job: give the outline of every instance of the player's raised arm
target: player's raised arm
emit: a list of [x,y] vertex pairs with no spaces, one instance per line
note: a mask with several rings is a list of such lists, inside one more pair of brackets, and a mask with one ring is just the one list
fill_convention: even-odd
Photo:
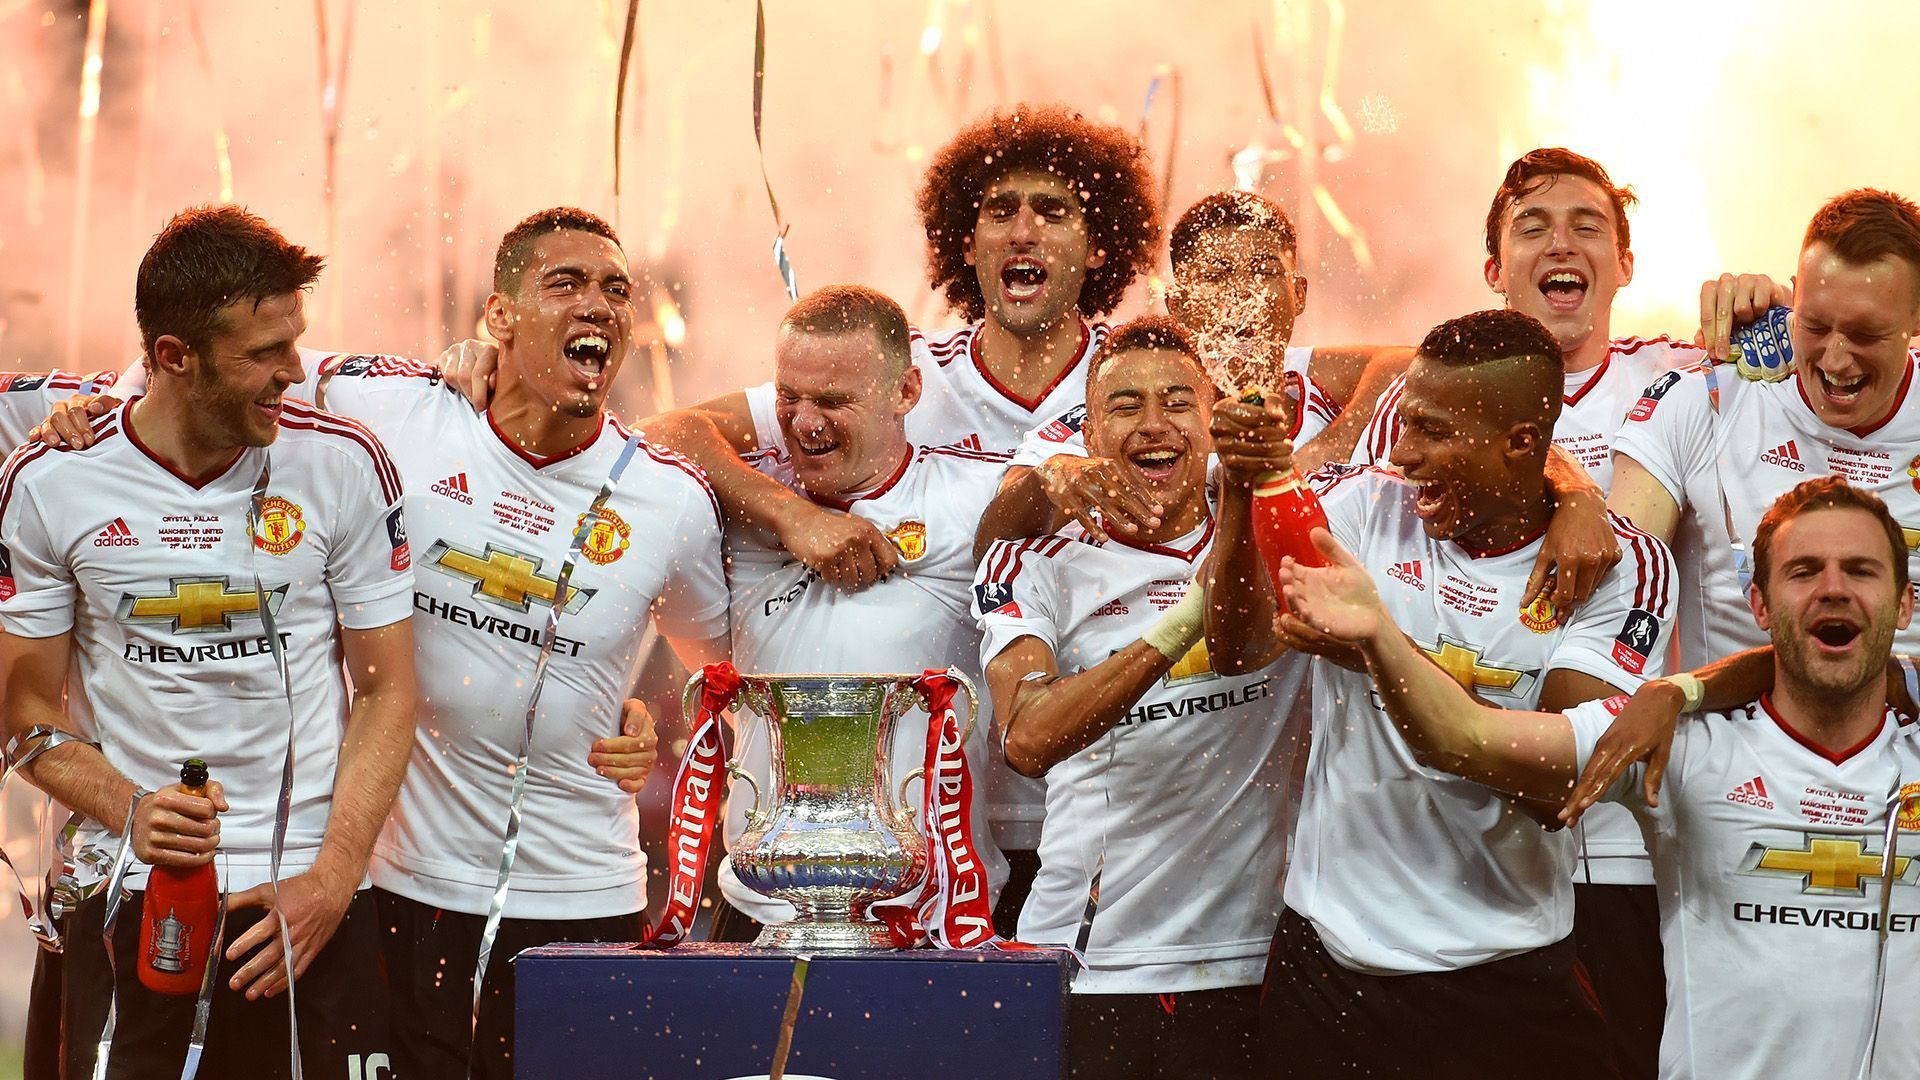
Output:
[[1456,681],[1434,665],[1391,621],[1366,571],[1324,530],[1315,530],[1315,543],[1331,564],[1324,568],[1301,567],[1289,560],[1281,572],[1290,611],[1316,630],[1359,645],[1383,704],[1421,763],[1530,800],[1563,799],[1575,777],[1575,745],[1572,727],[1561,714],[1499,709],[1474,702]]
[[1221,468],[1218,534],[1206,571],[1206,639],[1210,660],[1216,672],[1237,674],[1262,668],[1286,649],[1274,629],[1278,608],[1269,576],[1253,540],[1252,491],[1255,477],[1264,472],[1283,472],[1293,467],[1289,447],[1277,416],[1266,408],[1243,403],[1222,403],[1215,410],[1210,431]]

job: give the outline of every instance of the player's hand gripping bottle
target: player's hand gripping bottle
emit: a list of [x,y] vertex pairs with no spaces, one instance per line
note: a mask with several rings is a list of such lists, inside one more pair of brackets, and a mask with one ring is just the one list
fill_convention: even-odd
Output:
[[[1282,560],[1289,555],[1302,566],[1325,566],[1327,561],[1312,544],[1311,535],[1313,528],[1328,528],[1328,522],[1318,499],[1295,467],[1284,472],[1270,471],[1255,476],[1252,497],[1252,519],[1254,540],[1273,583],[1276,598],[1282,611],[1287,609],[1277,575]],[[1242,400],[1251,404],[1262,404],[1265,396],[1255,388],[1242,393]]]
[[[165,994],[191,994],[199,991],[215,942],[211,941],[218,921],[218,883],[212,861],[192,868],[152,867],[143,903],[142,927],[137,968],[141,983],[151,990]],[[194,757],[181,766],[181,784],[186,793],[204,797],[209,776],[206,762]]]

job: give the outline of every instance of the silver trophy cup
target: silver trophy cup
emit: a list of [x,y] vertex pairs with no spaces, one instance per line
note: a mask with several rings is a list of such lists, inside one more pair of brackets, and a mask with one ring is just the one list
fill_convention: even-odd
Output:
[[[912,675],[821,674],[817,675],[742,675],[739,701],[766,722],[771,770],[764,785],[730,761],[727,770],[752,786],[755,803],[746,816],[746,829],[731,852],[733,872],[747,888],[791,904],[798,913],[793,921],[766,927],[754,945],[805,952],[878,950],[892,947],[885,925],[868,914],[871,904],[905,895],[921,885],[928,870],[928,847],[905,796],[908,784],[925,773],[922,767],[895,778],[891,761],[894,727],[901,716],[926,703]],[[977,701],[971,683],[954,673],[969,705],[961,742],[971,732]],[[686,690],[687,715],[692,715],[703,680],[696,672]]]

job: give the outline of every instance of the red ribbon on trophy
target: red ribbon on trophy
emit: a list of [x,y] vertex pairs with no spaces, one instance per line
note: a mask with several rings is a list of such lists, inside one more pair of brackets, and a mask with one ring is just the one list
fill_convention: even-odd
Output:
[[929,722],[925,764],[925,790],[922,819],[928,842],[928,874],[912,905],[875,907],[872,913],[885,921],[896,947],[909,948],[930,946],[949,949],[1022,949],[1035,947],[998,937],[993,928],[987,876],[972,835],[972,813],[975,789],[965,753],[965,737],[952,703],[960,683],[949,671],[928,669],[914,682],[926,701]]
[[741,676],[730,662],[705,665],[700,701],[689,746],[674,780],[667,845],[672,864],[667,901],[661,917],[638,947],[669,947],[683,940],[692,930],[721,801],[725,757],[721,731],[721,715],[733,702],[740,689]]

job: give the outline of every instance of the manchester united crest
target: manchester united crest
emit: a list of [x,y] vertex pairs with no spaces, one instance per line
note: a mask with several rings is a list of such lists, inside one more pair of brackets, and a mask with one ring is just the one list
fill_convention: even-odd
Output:
[[904,521],[885,535],[898,550],[905,560],[911,562],[916,561],[923,557],[926,551],[927,526],[921,521]]
[[1563,621],[1561,614],[1555,609],[1548,597],[1542,594],[1520,612],[1519,619],[1524,626],[1533,632],[1543,634],[1548,633],[1560,626]]
[[[596,511],[597,517],[588,531],[582,549],[582,554],[589,560],[597,565],[607,565],[619,559],[630,546],[630,527],[613,509],[602,506]],[[582,514],[576,522],[576,531],[586,520],[587,514]]]
[[301,507],[280,496],[267,496],[262,500],[254,532],[254,544],[258,549],[276,556],[285,555],[297,547],[304,537],[304,519]]
[[1920,455],[1916,455],[1910,462],[1906,470],[1912,484],[1916,491],[1920,491]]
[[1899,801],[1897,816],[1899,829],[1903,831],[1920,831],[1920,782],[1905,783],[1898,793]]

